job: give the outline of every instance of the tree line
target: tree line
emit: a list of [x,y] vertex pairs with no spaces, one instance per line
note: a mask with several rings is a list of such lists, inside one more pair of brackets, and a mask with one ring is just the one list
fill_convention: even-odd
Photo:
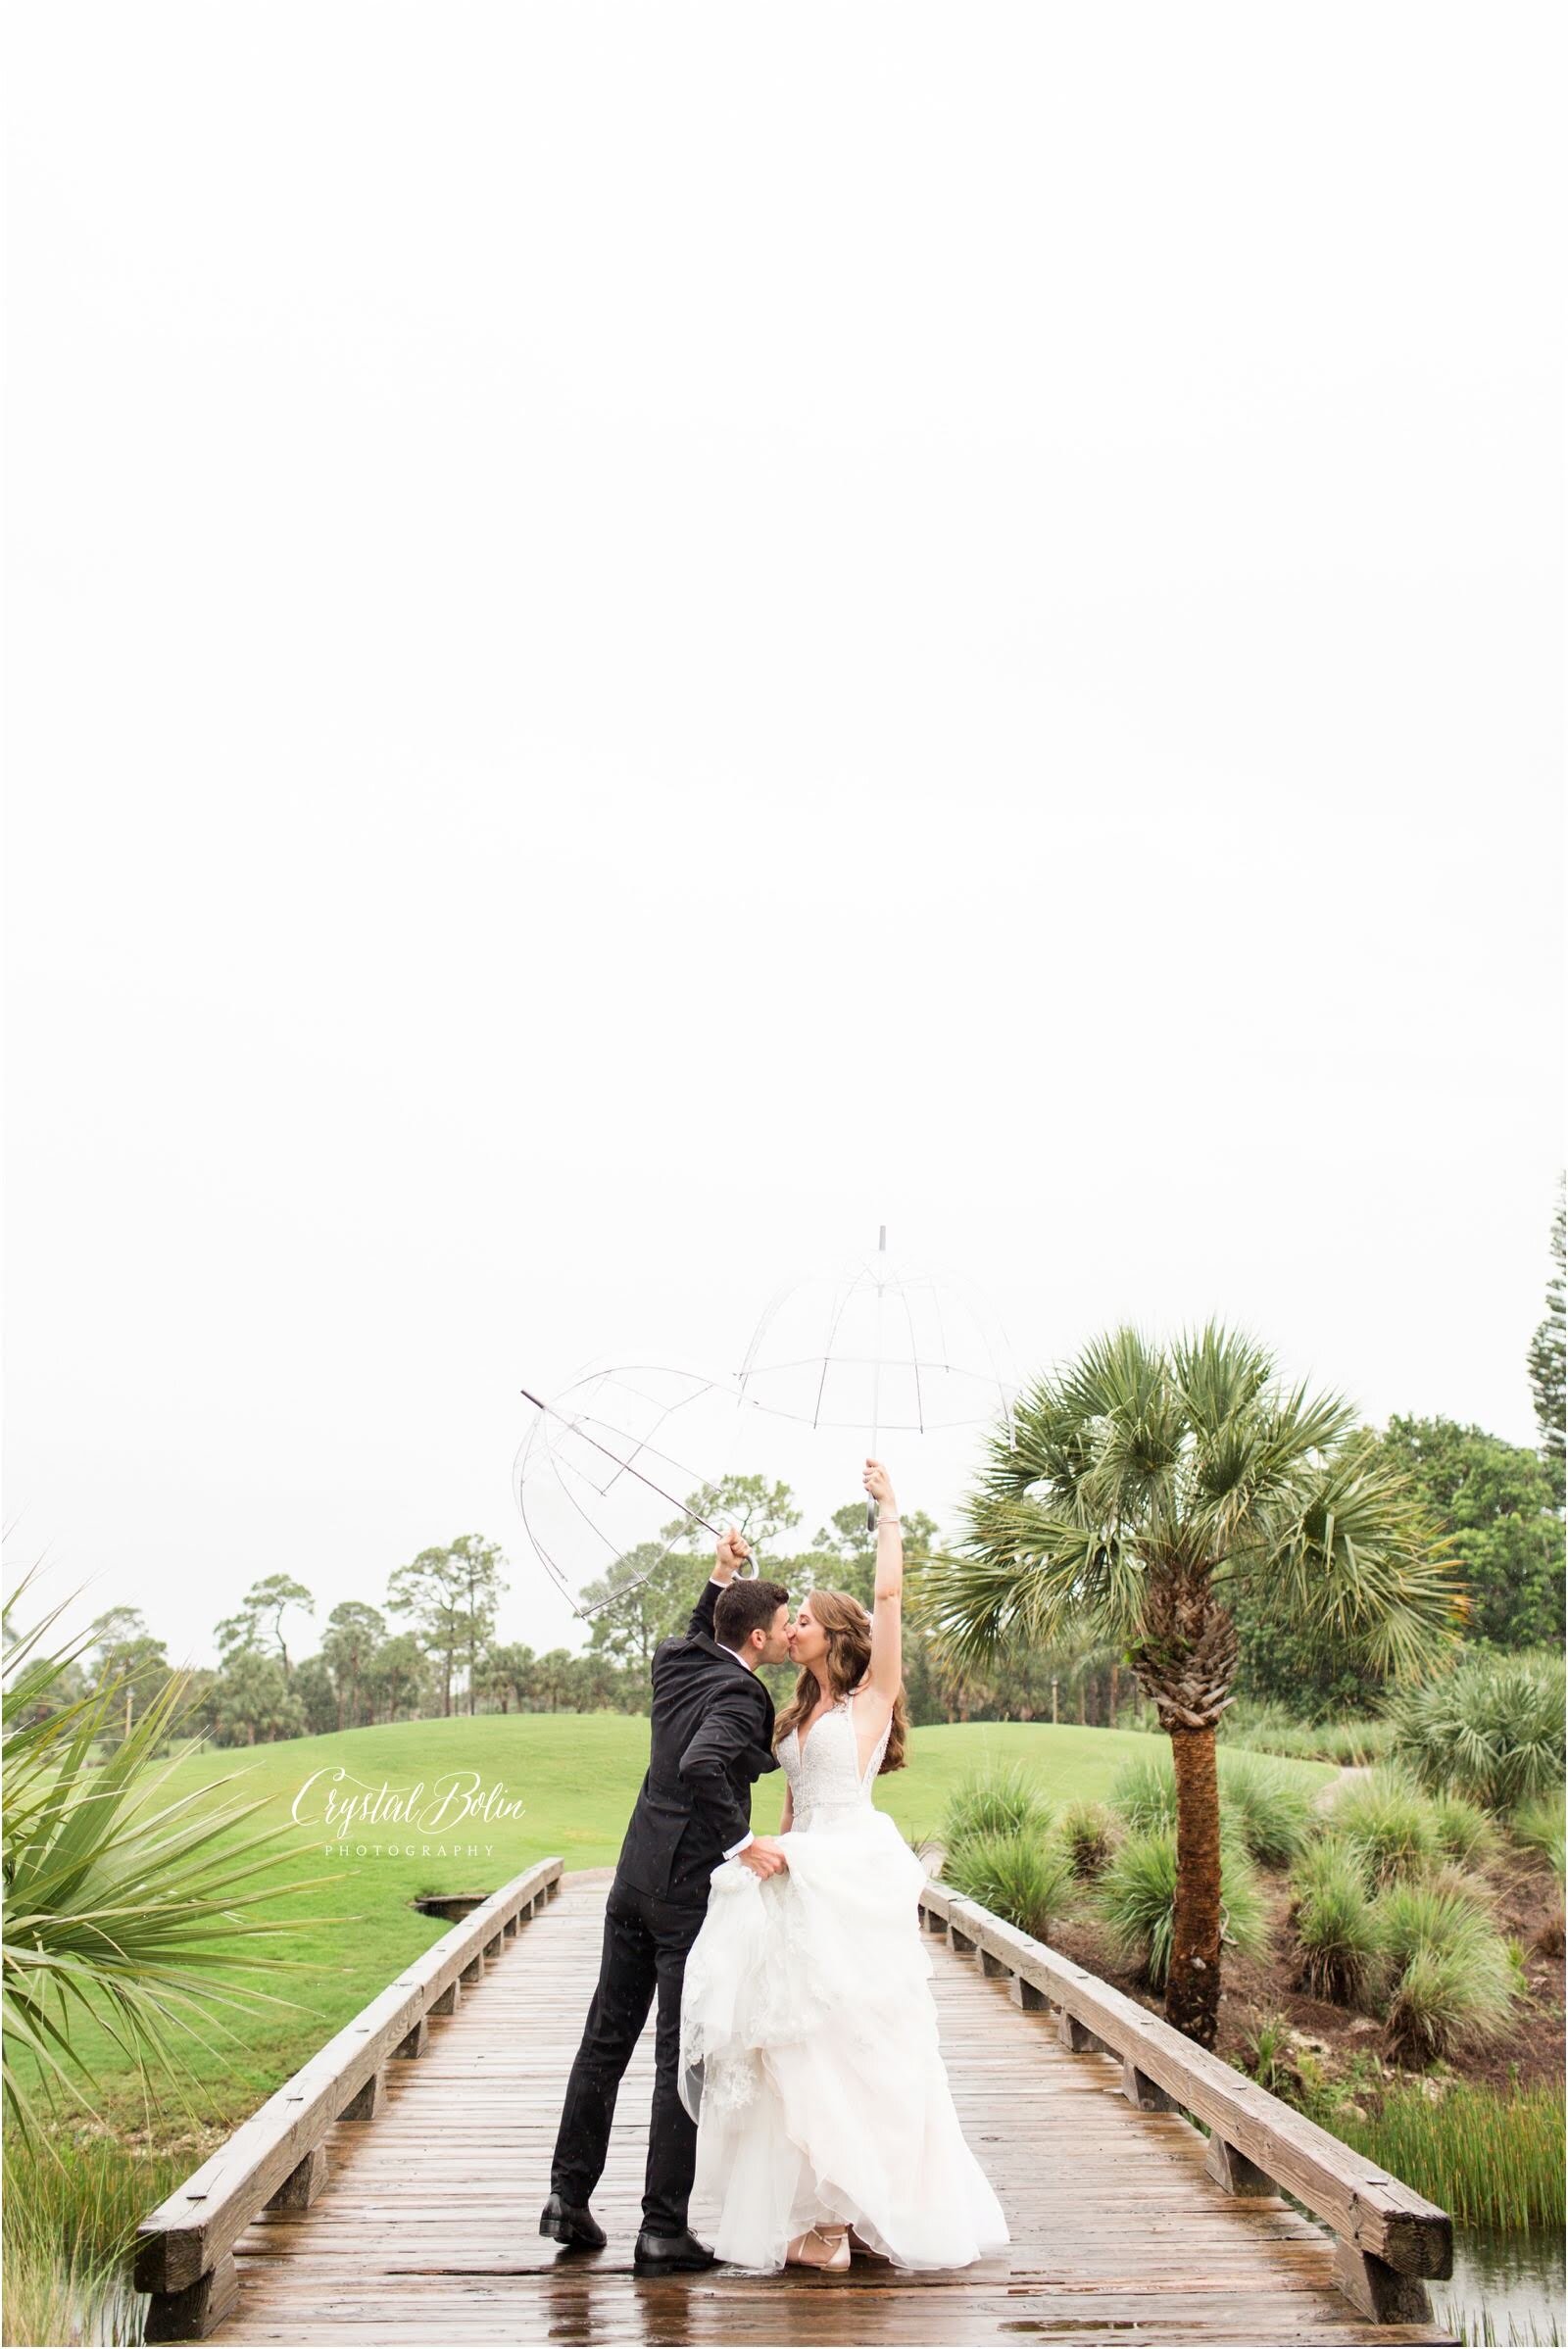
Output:
[[[583,1591],[590,1631],[581,1652],[498,1640],[496,1623],[509,1586],[500,1545],[473,1533],[425,1548],[391,1573],[381,1603],[351,1597],[332,1606],[314,1648],[290,1652],[318,1604],[309,1585],[285,1570],[261,1578],[215,1630],[220,1664],[193,1672],[184,1727],[225,1747],[456,1714],[647,1710],[651,1657],[661,1639],[683,1628],[709,1560],[680,1516]],[[1535,1450],[1443,1417],[1395,1416],[1354,1436],[1370,1467],[1402,1479],[1444,1534],[1462,1582],[1468,1644],[1503,1653],[1560,1643],[1564,1635],[1564,1205],[1558,1197],[1545,1314],[1527,1351],[1541,1442]],[[920,1616],[921,1573],[945,1555],[936,1522],[909,1508],[904,1526],[910,1597],[906,1655],[906,1698],[912,1723],[1066,1720],[1096,1725],[1150,1725],[1149,1709],[1120,1642],[1086,1610],[1055,1620],[1051,1635],[981,1663]],[[1385,1673],[1270,1604],[1270,1593],[1240,1583],[1232,1598],[1241,1679],[1252,1698],[1282,1702],[1305,1721],[1376,1710],[1386,1692]],[[800,1546],[801,1513],[787,1486],[741,1474],[689,1502],[710,1521],[742,1524],[764,1570],[799,1598],[814,1588],[842,1588],[870,1605],[874,1563],[859,1501],[846,1506]],[[134,1607],[115,1607],[95,1620],[93,1644],[61,1680],[54,1701],[69,1703],[105,1677],[125,1682],[121,1736],[155,1702],[172,1672],[166,1649]]]

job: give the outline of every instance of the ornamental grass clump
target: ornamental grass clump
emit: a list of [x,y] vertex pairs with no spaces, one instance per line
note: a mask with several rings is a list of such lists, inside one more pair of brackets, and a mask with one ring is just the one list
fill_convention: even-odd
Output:
[[1434,1804],[1412,1779],[1400,1770],[1385,1765],[1370,1772],[1367,1777],[1342,1789],[1329,1815],[1329,1830],[1352,1851],[1371,1884],[1381,1886],[1406,1877],[1426,1875],[1444,1855]]
[[[1170,1965],[1176,1887],[1177,1837],[1172,1827],[1130,1835],[1110,1857],[1096,1887],[1092,1904],[1119,1957],[1152,1989],[1162,1988]],[[1245,1846],[1235,1833],[1222,1831],[1220,1848],[1222,1944],[1243,1955],[1259,1955],[1267,1947],[1267,1919],[1257,1880]]]
[[1493,1855],[1500,1845],[1496,1825],[1482,1808],[1464,1796],[1446,1789],[1431,1796],[1434,1825],[1442,1852],[1450,1860],[1462,1863],[1477,1863]]
[[1052,1828],[1053,1810],[1035,1779],[1016,1767],[973,1773],[958,1783],[950,1796],[942,1822],[941,1836],[950,1852],[978,1836],[1024,1835],[1044,1839]]
[[1168,1755],[1153,1754],[1125,1763],[1114,1778],[1108,1796],[1109,1805],[1132,1835],[1144,1835],[1166,1829],[1175,1830],[1177,1810],[1177,1796],[1174,1767]]
[[1222,1814],[1229,1810],[1251,1857],[1264,1867],[1287,1867],[1306,1846],[1313,1825],[1311,1788],[1288,1770],[1264,1762],[1251,1755],[1221,1754],[1218,1773]]
[[1061,1844],[1071,1860],[1075,1875],[1084,1880],[1098,1879],[1109,1859],[1121,1833],[1115,1813],[1105,1804],[1080,1797],[1064,1806],[1055,1829]]
[[1541,1854],[1547,1862],[1560,1887],[1565,1880],[1565,1801],[1563,1791],[1559,1788],[1554,1794],[1537,1798],[1519,1807],[1507,1821],[1508,1831],[1516,1842]]
[[942,1882],[1038,1939],[1049,1940],[1052,1929],[1072,1903],[1077,1887],[1071,1857],[1057,1841],[1043,1841],[1033,1834],[1013,1832],[972,1835],[948,1854]]
[[1301,1954],[1299,1985],[1312,1994],[1348,2007],[1363,2007],[1375,1996],[1384,1972],[1386,1943],[1380,1918],[1370,1898],[1360,1864],[1345,1843],[1331,1837],[1304,1852],[1294,1874],[1296,1934]]
[[1460,2041],[1485,2044],[1496,2038],[1511,2021],[1518,1997],[1518,1976],[1503,1938],[1492,1928],[1485,1904],[1485,1889],[1447,1872],[1428,1883],[1402,1882],[1384,1890],[1374,1902],[1390,1971],[1386,2023],[1390,2052],[1406,2063],[1423,2065],[1448,2053]]

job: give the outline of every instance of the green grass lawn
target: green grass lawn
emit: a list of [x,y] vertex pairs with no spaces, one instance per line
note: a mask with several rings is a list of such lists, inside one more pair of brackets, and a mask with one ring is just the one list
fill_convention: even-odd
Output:
[[[451,1773],[471,1777],[523,1808],[514,1817],[413,1830],[400,1826],[356,1826],[328,1841],[318,1827],[297,1826],[276,1846],[291,1856],[278,1881],[311,1875],[326,1881],[283,1896],[269,1913],[300,1920],[286,1943],[272,1945],[303,1970],[232,1979],[237,1996],[254,1997],[257,1987],[298,2001],[297,2012],[236,2013],[202,2025],[204,2043],[190,2042],[194,2078],[181,2093],[157,2079],[145,2099],[124,2053],[96,2026],[74,2031],[105,2092],[98,2101],[119,2129],[145,2126],[156,2140],[168,2134],[181,2108],[193,2119],[231,2127],[449,1927],[408,1905],[423,1891],[492,1890],[540,1857],[559,1853],[569,1870],[612,1864],[647,1759],[648,1722],[639,1716],[529,1714],[404,1723],[246,1749],[188,1753],[173,1766],[160,1800],[238,1772],[221,1798],[265,1798],[249,1829],[280,1827],[312,1773],[343,1771],[340,1792],[423,1787],[426,1802],[437,1801]],[[907,1769],[879,1779],[875,1798],[913,1842],[937,1832],[949,1791],[961,1777],[992,1764],[1019,1764],[1037,1775],[1049,1799],[1103,1795],[1124,1759],[1160,1750],[1163,1740],[1099,1729],[1004,1724],[925,1728],[912,1733]],[[759,1833],[777,1830],[784,1786],[781,1772],[760,1782],[753,1811]],[[1332,1764],[1280,1763],[1315,1786],[1338,1775]]]

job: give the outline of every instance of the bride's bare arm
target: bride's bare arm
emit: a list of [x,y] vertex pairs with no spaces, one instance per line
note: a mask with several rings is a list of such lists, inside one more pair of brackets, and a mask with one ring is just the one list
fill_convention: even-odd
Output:
[[793,1787],[786,1784],[783,1808],[779,1832],[781,1835],[790,1832],[793,1824]]
[[869,1686],[891,1710],[902,1681],[902,1598],[904,1568],[902,1531],[890,1478],[880,1462],[867,1460],[863,1480],[868,1493],[877,1502],[878,1512]]

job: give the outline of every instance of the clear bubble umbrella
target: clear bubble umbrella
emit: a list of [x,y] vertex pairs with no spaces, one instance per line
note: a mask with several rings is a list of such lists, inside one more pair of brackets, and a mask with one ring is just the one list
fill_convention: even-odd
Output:
[[[834,1270],[792,1281],[775,1296],[760,1320],[735,1381],[743,1401],[814,1427],[858,1430],[875,1457],[884,1433],[926,1432],[1001,1419],[1011,1434],[1013,1394],[1006,1342],[996,1315],[979,1292],[959,1274],[933,1272],[889,1255],[884,1225],[877,1248]],[[875,1521],[875,1504],[868,1504],[868,1531]]]
[[[533,1417],[514,1461],[514,1492],[531,1548],[579,1617],[591,1618],[649,1581],[668,1554],[701,1531],[717,1539],[725,1529],[712,1520],[747,1406],[733,1382],[672,1365],[601,1365],[585,1370],[549,1400],[523,1389]],[[589,1587],[611,1579],[609,1593],[586,1601]]]

